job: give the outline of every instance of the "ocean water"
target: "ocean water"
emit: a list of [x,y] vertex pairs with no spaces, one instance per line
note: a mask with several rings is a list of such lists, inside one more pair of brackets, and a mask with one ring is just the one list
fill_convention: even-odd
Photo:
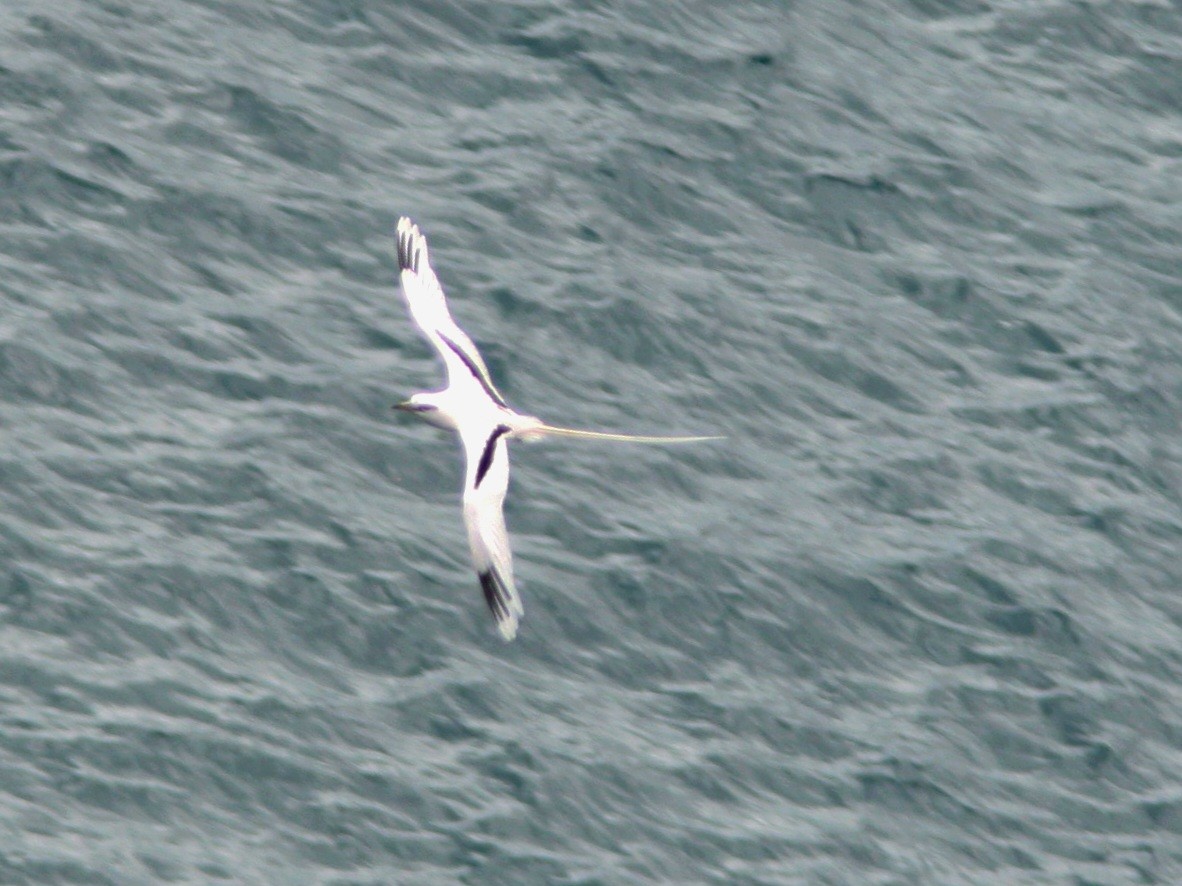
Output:
[[[1178,884],[1182,875],[1182,20],[1176,2],[674,2],[289,0],[274,3],[8,1],[0,25],[0,882],[7,884]],[[394,222],[404,213],[421,223],[452,306],[512,404],[554,423],[636,433],[726,433],[725,443],[660,449],[558,441],[515,446],[507,512],[527,614],[516,643],[499,641],[465,556],[456,443],[389,407],[439,382],[440,368],[410,322],[395,285]]]

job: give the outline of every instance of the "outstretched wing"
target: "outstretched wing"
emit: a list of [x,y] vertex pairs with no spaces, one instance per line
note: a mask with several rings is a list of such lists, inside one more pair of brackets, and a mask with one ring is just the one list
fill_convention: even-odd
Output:
[[506,406],[504,399],[494,386],[487,368],[477,349],[468,336],[451,318],[442,288],[430,264],[426,238],[409,218],[401,217],[397,225],[398,255],[401,288],[413,319],[440,354],[446,366],[449,386],[477,383],[487,396],[500,406]]
[[503,502],[508,485],[509,471],[508,449],[505,435],[511,431],[507,425],[497,425],[488,429],[486,434],[470,434],[463,437],[467,465],[463,498],[463,514],[472,559],[487,603],[505,640],[513,640],[524,610],[513,580],[511,550],[503,513]]

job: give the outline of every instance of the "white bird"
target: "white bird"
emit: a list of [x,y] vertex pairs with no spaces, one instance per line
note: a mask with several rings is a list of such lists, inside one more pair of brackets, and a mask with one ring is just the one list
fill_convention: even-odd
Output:
[[471,556],[485,598],[504,640],[513,640],[524,612],[513,578],[511,552],[502,509],[509,478],[508,439],[533,439],[550,436],[645,443],[684,443],[723,439],[719,437],[655,437],[612,434],[548,426],[539,419],[513,411],[493,384],[488,370],[475,345],[450,316],[440,284],[430,265],[426,240],[412,220],[404,217],[398,221],[397,232],[401,289],[415,323],[442,357],[447,373],[447,387],[438,391],[415,394],[394,408],[410,412],[437,427],[458,433],[467,461],[463,493],[463,514]]

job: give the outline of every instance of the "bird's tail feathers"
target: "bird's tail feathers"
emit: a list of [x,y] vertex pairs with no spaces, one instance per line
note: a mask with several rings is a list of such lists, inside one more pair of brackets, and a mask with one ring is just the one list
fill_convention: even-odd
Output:
[[524,439],[529,440],[550,436],[611,442],[624,442],[648,444],[679,444],[723,440],[723,436],[652,436],[619,434],[577,429],[564,428],[546,425],[540,425],[521,434]]

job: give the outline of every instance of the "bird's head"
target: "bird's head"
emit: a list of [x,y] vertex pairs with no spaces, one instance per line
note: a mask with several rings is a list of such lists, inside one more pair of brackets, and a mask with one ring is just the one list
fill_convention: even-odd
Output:
[[448,430],[454,430],[454,421],[448,413],[442,410],[432,394],[417,393],[413,395],[408,399],[395,405],[395,409],[411,413],[433,425]]

